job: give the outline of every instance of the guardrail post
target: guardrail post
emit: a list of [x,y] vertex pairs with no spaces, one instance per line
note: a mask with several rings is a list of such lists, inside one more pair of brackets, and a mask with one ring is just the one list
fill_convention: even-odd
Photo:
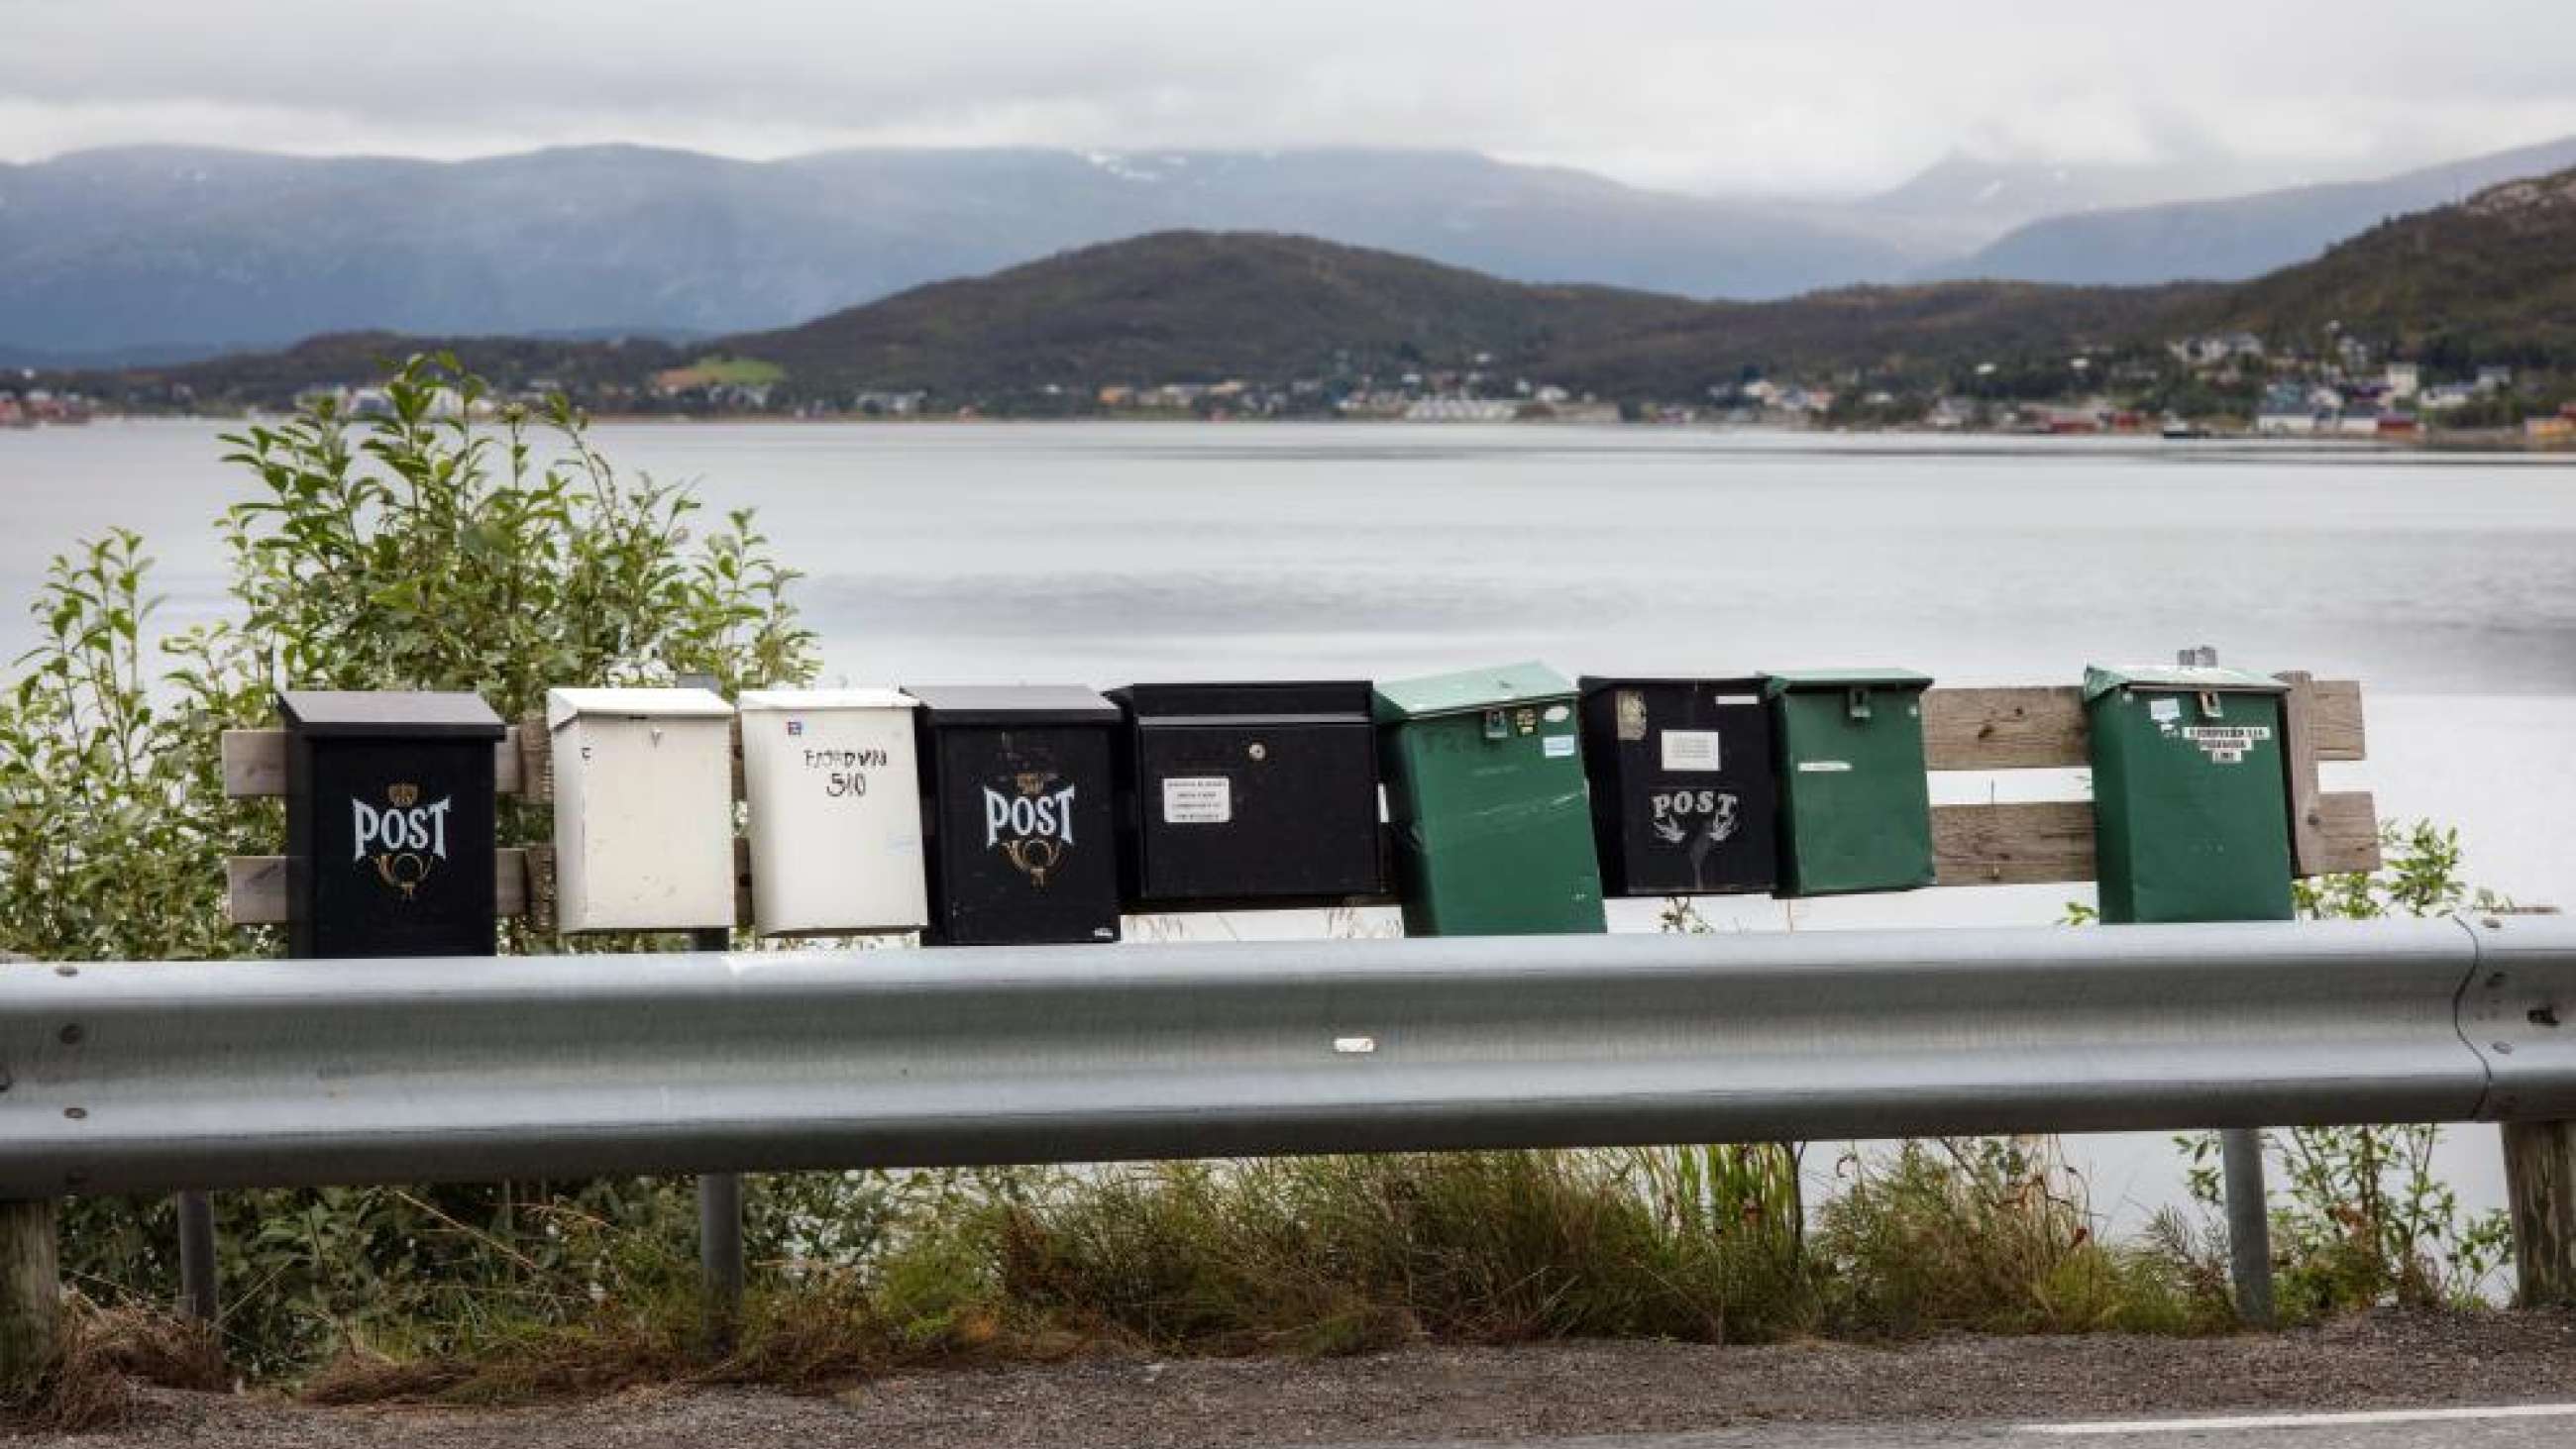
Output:
[[21,1397],[38,1387],[60,1355],[61,1315],[55,1203],[49,1200],[0,1201],[0,1401]]
[[216,1233],[209,1194],[199,1191],[182,1191],[176,1199],[181,1288],[180,1307],[185,1318],[210,1326],[216,1322],[220,1309]]
[[2240,1319],[2251,1326],[2268,1327],[2275,1321],[2268,1218],[2268,1190],[2265,1178],[2263,1135],[2259,1129],[2227,1129],[2221,1135],[2222,1159],[2232,1280]]
[[2529,1308],[2576,1308],[2576,1122],[2504,1123],[2502,1132],[2518,1282],[2517,1302]]

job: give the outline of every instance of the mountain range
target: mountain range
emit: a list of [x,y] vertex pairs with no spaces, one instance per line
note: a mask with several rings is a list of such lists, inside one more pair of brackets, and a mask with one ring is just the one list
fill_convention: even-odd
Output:
[[775,387],[773,406],[805,399],[845,408],[856,391],[927,392],[938,407],[1081,408],[1101,386],[1253,380],[1266,386],[1447,370],[1545,382],[1624,401],[1687,400],[1752,373],[1781,378],[1860,376],[1918,391],[1993,384],[2042,396],[2070,386],[2073,357],[2159,366],[2170,340],[2245,329],[2315,356],[2345,337],[2461,371],[2479,362],[2576,372],[2576,169],[2487,189],[2464,202],[2385,222],[2309,261],[2242,283],[2090,288],[1981,280],[1839,289],[1765,302],[1715,302],[1629,289],[1520,283],[1400,254],[1275,233],[1168,232],[1083,248],[972,279],[935,283],[795,326],[690,343],[333,334],[278,352],[64,380],[119,404],[281,404],[313,384],[362,381],[404,353],[446,347],[503,388],[560,387],[601,406],[646,404],[671,385],[656,376],[714,357]]
[[1439,150],[1093,153],[1044,150],[845,150],[761,163],[627,145],[569,148],[459,162],[362,157],[306,158],[191,147],[101,149],[0,169],[0,364],[59,366],[175,361],[336,331],[682,338],[779,327],[942,279],[975,275],[1098,243],[1171,230],[1282,232],[1412,255],[1505,278],[1759,301],[1835,287],[1949,276],[2090,283],[2245,277],[2312,254],[2367,225],[2576,155],[2574,140],[2371,183],[2304,188],[2225,201],[2127,205],[2185,184],[2172,170],[2030,166],[1951,155],[1893,191],[1848,202],[1708,198],[1642,190],[1578,171]]

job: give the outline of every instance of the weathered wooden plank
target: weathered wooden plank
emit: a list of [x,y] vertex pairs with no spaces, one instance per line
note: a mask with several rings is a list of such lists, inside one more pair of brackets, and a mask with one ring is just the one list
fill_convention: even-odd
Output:
[[[2092,804],[2080,801],[1942,805],[1932,810],[1936,882],[1941,887],[2082,882],[2097,878]],[[2376,869],[2380,858],[2374,800],[2367,792],[2340,792],[2320,796],[2322,850],[2315,874]]]
[[2291,688],[2283,700],[2283,730],[2282,751],[2287,782],[2293,873],[2301,876],[2319,873],[2325,854],[2318,748],[2315,725],[2315,688],[2312,676],[2301,670],[2275,676]]
[[[1923,698],[1927,766],[1934,771],[1986,771],[2031,768],[2080,768],[2089,764],[2088,737],[2079,688],[2071,686],[1932,689]],[[2360,685],[2350,681],[2317,681],[2311,684],[2308,711],[2318,760],[2343,761],[2364,759]]]
[[1944,887],[2089,881],[2096,877],[2093,809],[2089,802],[2023,802],[1935,806],[1932,815],[1937,884]]
[[[262,798],[282,796],[286,789],[286,734],[279,729],[227,730],[221,736],[220,755],[225,795],[229,798]],[[521,794],[523,769],[519,730],[513,728],[495,748],[495,786],[497,795]]]
[[2520,1306],[2528,1308],[2576,1308],[2576,1123],[2562,1122],[2510,1122],[2501,1126]]
[[0,1202],[0,1406],[31,1395],[51,1372],[61,1352],[61,1300],[55,1203],[49,1200]]
[[[229,919],[238,927],[287,924],[287,856],[236,856],[227,860],[227,895]],[[497,910],[505,918],[525,913],[528,903],[528,851],[505,847],[494,852]]]

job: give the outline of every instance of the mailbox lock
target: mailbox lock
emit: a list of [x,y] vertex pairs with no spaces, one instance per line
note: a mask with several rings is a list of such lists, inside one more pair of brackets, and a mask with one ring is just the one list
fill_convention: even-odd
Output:
[[1863,686],[1856,686],[1849,689],[1847,695],[1847,713],[1850,718],[1856,720],[1865,720],[1872,717],[1872,708],[1869,688]]
[[2204,690],[2199,693],[2199,706],[2202,716],[2206,718],[2224,718],[2224,713],[2221,695],[2216,691]]
[[1507,712],[1501,709],[1487,709],[1483,715],[1483,737],[1489,740],[1501,740],[1509,737],[1510,729]]
[[1249,744],[1247,748],[1247,754],[1250,759],[1256,762],[1267,760],[1267,748],[1265,743],[1256,741]]

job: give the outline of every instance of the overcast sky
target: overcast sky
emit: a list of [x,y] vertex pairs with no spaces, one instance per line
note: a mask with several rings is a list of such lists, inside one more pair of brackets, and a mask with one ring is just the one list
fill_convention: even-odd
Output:
[[846,144],[1261,148],[1330,143],[1456,147],[1596,169],[1635,183],[1695,190],[1850,192],[1890,183],[1954,147],[2013,158],[2179,165],[2273,181],[2374,172],[2576,134],[2576,0],[2128,0],[2122,4],[1632,0],[1407,3],[1403,0],[1101,0],[787,4],[764,0],[456,0],[396,5],[354,0],[0,0],[0,159],[27,160],[94,145],[163,140],[308,152],[372,151],[456,157],[571,142],[631,140],[763,157]]

